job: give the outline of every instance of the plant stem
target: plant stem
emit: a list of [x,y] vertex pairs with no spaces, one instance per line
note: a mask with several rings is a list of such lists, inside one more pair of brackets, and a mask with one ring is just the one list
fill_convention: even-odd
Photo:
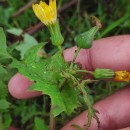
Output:
[[[74,64],[76,58],[81,48],[79,47],[78,47],[75,53],[72,61],[69,68],[72,68]],[[60,91],[62,91],[63,88],[65,83],[67,80],[65,77],[60,83],[59,86]],[[63,54],[62,50],[61,46],[57,47],[60,48],[58,49],[62,51],[60,51],[61,53],[62,54]]]
[[81,72],[91,74],[93,75],[93,72],[92,71],[84,70],[76,70],[76,72]]
[[55,130],[55,119],[53,115],[53,107],[51,103],[50,117],[50,130]]
[[87,117],[88,115],[88,122],[86,128],[86,130],[88,130],[88,128],[89,128],[91,124],[92,118],[95,118],[97,122],[98,126],[98,129],[100,129],[100,123],[99,119],[96,114],[96,110],[94,110],[89,98],[89,96],[85,89],[85,84],[91,82],[88,80],[84,80],[79,86],[81,91],[83,95],[84,100],[88,108],[87,112],[88,110],[87,115],[88,113]]
[[87,130],[89,128],[92,120],[93,114],[93,109],[91,104],[89,98],[88,94],[84,88],[84,86],[80,86],[82,87],[80,88],[82,92],[84,100],[88,108],[87,112],[88,110],[88,117]]
[[59,87],[60,93],[64,87],[65,82],[66,84],[67,79],[65,78],[60,82]]
[[62,56],[63,52],[63,51],[61,46],[58,46],[58,47],[59,50]]
[[[81,48],[79,47],[78,47],[74,55],[73,59],[69,68],[72,68],[76,59],[77,56]],[[60,91],[62,91],[63,88],[65,83],[67,80],[65,77],[60,83],[59,86]],[[60,51],[62,55],[63,53],[61,46],[57,47],[60,48],[58,49],[62,51]]]
[[75,52],[73,59],[71,63],[70,68],[72,68],[76,59],[81,48],[79,46]]

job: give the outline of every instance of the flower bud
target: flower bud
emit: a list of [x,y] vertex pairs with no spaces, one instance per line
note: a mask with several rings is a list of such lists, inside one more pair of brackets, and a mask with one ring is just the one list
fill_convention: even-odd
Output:
[[94,38],[95,35],[99,29],[99,28],[100,27],[96,26],[92,28],[86,32],[83,33],[78,35],[75,39],[76,43],[78,47],[86,49],[91,48]]
[[58,21],[54,22],[56,23],[49,25],[51,26],[47,26],[49,30],[50,31],[52,44],[58,47],[61,46],[64,41],[64,39],[61,33]]
[[102,69],[99,68],[95,69],[95,71],[93,73],[95,79],[99,79],[112,78],[115,76],[115,72],[113,70],[109,69]]

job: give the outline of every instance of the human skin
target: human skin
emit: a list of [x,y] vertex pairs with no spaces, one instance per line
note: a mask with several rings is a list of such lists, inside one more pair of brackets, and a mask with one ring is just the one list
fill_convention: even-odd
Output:
[[[88,50],[82,49],[79,54],[75,62],[79,62],[83,65],[83,69],[93,70],[96,68],[107,68],[115,70],[125,70],[130,71],[130,45],[129,40],[130,42],[130,36],[128,35],[123,35],[121,36],[116,36],[102,39],[95,41],[94,40],[93,46],[92,48]],[[130,128],[126,128],[130,126],[130,113],[129,115],[130,107],[130,86],[127,86],[122,89],[118,91],[104,99],[94,104],[94,108],[98,110],[100,113],[98,116],[101,123],[101,130],[116,130],[120,129],[125,128],[124,130],[130,130]],[[17,74],[11,78],[9,82],[8,87],[9,91],[11,95],[18,99],[26,99],[40,95],[42,93],[33,91],[34,92],[30,92],[26,89],[33,83],[20,74]],[[65,125],[61,130],[76,130],[75,128],[70,125],[75,124],[76,124],[82,127],[87,121],[86,111],[82,113],[74,119]],[[65,50],[64,53],[64,57],[66,61],[71,61],[73,57],[76,47],[73,47],[73,48]],[[95,120],[92,120],[91,126],[89,130],[95,130],[97,129],[97,125]]]

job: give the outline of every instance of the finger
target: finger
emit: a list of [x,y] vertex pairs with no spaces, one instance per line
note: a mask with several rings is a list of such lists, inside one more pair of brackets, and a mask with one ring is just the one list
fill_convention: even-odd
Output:
[[17,73],[15,76],[14,75],[10,81],[9,80],[8,87],[9,91],[12,96],[16,98],[21,99],[31,98],[32,97],[41,95],[41,93],[36,91],[29,91],[27,90],[28,88],[32,83],[32,82],[28,80],[28,79],[21,75],[22,74]]
[[118,129],[121,130],[130,130],[130,127],[126,127],[128,128]]
[[20,130],[16,128],[15,128],[12,126],[11,126],[7,129],[10,130]]
[[[100,112],[100,114],[98,115],[101,125],[101,130],[117,130],[123,128],[129,127],[130,125],[130,116],[129,112],[130,108],[130,100],[129,102],[130,96],[130,86],[128,87],[121,89],[123,90],[118,91],[105,99],[101,101],[100,101],[94,105],[94,108]],[[86,117],[87,112],[85,111],[77,117],[71,121],[63,128],[60,130],[76,130],[75,128],[70,125],[74,124],[78,125],[82,127],[86,124],[87,120],[87,115]],[[89,130],[96,130],[97,128],[97,124],[95,120],[92,120],[92,122],[91,126]]]
[[[121,69],[130,70],[130,52],[129,50],[130,46],[129,42],[130,38],[130,36],[126,35],[128,36],[117,36],[103,39],[95,41],[92,48],[88,50],[84,49],[81,50],[76,60],[76,62],[80,62],[85,70],[86,69],[92,70],[96,68],[110,68],[116,70]],[[38,96],[38,94],[34,92],[32,93],[24,94],[25,92],[29,86],[29,85],[26,84],[26,87],[24,87],[24,82],[21,82],[21,77],[19,74],[18,78],[16,74],[10,81],[8,87],[9,87],[9,91],[11,94],[13,96],[17,98],[26,98],[31,97]],[[70,61],[74,58],[73,57],[76,47],[72,47],[74,48],[68,49],[65,51],[64,52],[64,57],[66,61]],[[19,87],[16,87],[15,83],[20,84],[21,84],[21,92],[19,91]],[[17,79],[19,81],[17,81],[13,79]],[[23,76],[22,79],[23,81]],[[22,93],[23,91],[24,93]],[[19,92],[21,93],[18,93]]]
[[[76,60],[76,62],[81,62],[84,69],[92,70],[96,68],[107,68],[117,70],[124,69],[129,71],[130,69],[130,52],[129,50],[130,46],[129,42],[130,40],[130,36],[128,35],[123,35],[121,36],[117,36],[106,38],[99,40],[95,41],[91,49],[82,49],[79,54]],[[72,47],[74,48],[69,49],[64,52],[64,54],[66,61],[71,61],[73,58],[74,53],[76,49],[76,47]]]

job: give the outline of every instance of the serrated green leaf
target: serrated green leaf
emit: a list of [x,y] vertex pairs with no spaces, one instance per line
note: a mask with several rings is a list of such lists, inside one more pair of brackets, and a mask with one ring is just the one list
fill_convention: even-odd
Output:
[[66,112],[69,116],[73,111],[77,106],[78,100],[77,96],[78,98],[78,94],[77,91],[72,87],[74,86],[71,86],[68,84],[67,83],[61,93],[62,98],[66,108]]
[[34,121],[35,125],[35,129],[33,130],[49,130],[48,126],[45,124],[44,120],[43,120],[40,118],[36,117]]
[[0,109],[4,110],[9,108],[10,103],[4,99],[3,99],[1,100],[0,101]]
[[60,71],[66,68],[67,67],[67,63],[65,63],[65,61],[62,56],[58,53],[56,54],[53,56],[52,55],[50,67],[52,67],[52,68],[57,70]]
[[57,87],[57,86],[54,85],[49,83],[41,82],[40,83],[36,83],[32,85],[29,89],[31,90],[35,90],[40,91],[44,94],[49,95],[51,99],[52,105],[54,107],[53,112],[54,117],[58,116],[61,112],[66,111],[65,106],[62,99],[61,95]]
[[[13,61],[11,65],[13,67],[18,68],[19,72],[32,81],[36,82],[31,86],[31,88],[29,89],[34,90],[41,91],[45,94],[49,95],[51,99],[53,107],[54,107],[53,113],[55,117],[56,116],[59,115],[61,112],[66,111],[66,108],[60,92],[58,88],[58,84],[63,78],[60,73],[65,69],[66,69],[67,65],[62,56],[58,53],[51,57],[47,59],[41,59],[38,55],[39,49],[45,44],[39,44],[30,49],[25,55],[24,60],[20,62],[15,59]],[[67,110],[70,112],[67,113],[71,113],[71,110]],[[71,105],[71,106],[73,110],[73,105]]]
[[[15,59],[13,61],[11,65],[11,67],[18,68],[19,72],[24,75],[28,78],[33,81],[41,81],[46,80],[44,81],[50,82],[57,85],[58,81],[59,80],[61,79],[61,75],[60,74],[61,70],[65,68],[66,66],[65,62],[62,60],[59,61],[63,61],[62,66],[60,68],[59,65],[57,65],[57,70],[56,68],[56,64],[60,64],[58,63],[60,62],[55,62],[53,61],[53,57],[47,59],[41,60],[37,60],[38,54],[37,56],[38,51],[41,47],[41,45],[37,45],[34,50],[33,48],[29,50],[29,52],[25,56],[25,60],[21,62],[20,62]],[[57,55],[59,59],[61,58]],[[64,62],[65,65],[63,65]]]

